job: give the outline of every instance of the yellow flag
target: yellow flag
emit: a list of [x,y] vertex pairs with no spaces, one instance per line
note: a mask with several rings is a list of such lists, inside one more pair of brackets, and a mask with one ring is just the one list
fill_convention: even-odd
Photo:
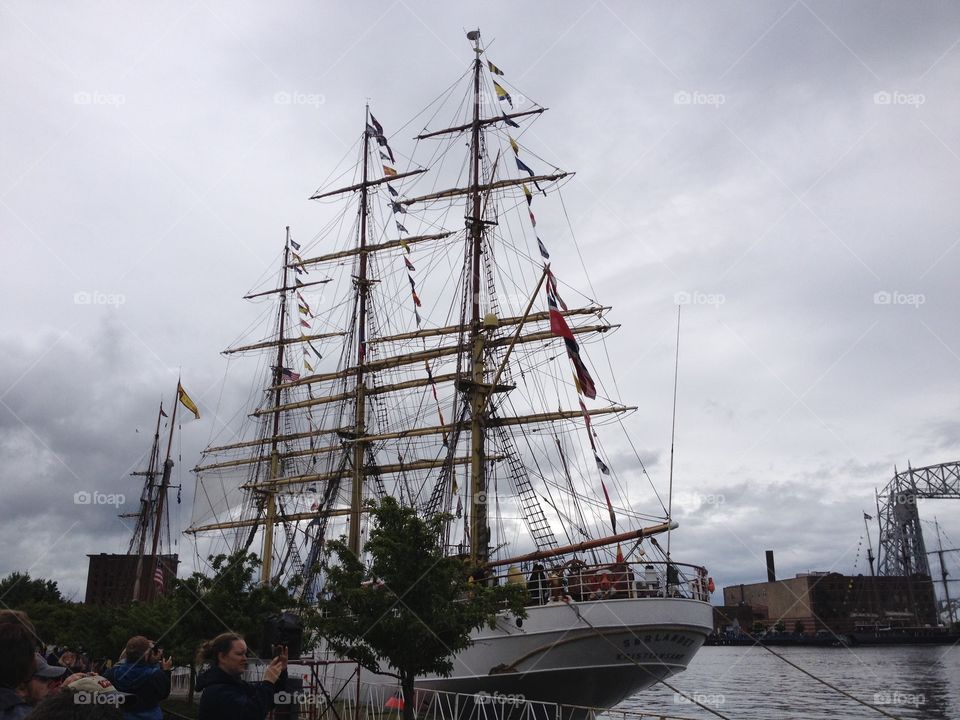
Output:
[[499,75],[504,75],[504,72],[500,69],[494,64],[488,60],[487,62],[489,71],[493,73]]
[[410,249],[408,244],[403,238],[399,238],[399,242],[401,246],[408,254],[410,253]]
[[306,357],[304,357],[303,362],[304,365],[307,370],[312,373],[314,372],[314,368],[313,367],[306,359]]
[[520,153],[519,152],[519,146],[517,142],[513,137],[508,135],[509,140],[511,147],[515,153],[516,154]]
[[200,414],[196,405],[186,392],[181,385],[178,384],[178,398],[180,402],[185,408],[193,413],[196,419],[200,419]]
[[513,107],[512,98],[508,92],[501,86],[495,81],[493,81],[494,88],[497,96],[498,100],[505,100],[509,103],[511,108]]
[[387,165],[383,165],[383,171],[386,176],[397,176],[397,171],[393,168]]

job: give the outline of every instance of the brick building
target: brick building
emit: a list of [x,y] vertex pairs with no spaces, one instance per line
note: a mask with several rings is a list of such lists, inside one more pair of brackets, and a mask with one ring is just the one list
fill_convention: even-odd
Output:
[[789,579],[724,587],[724,606],[749,607],[754,617],[770,629],[782,620],[787,631],[792,632],[798,622],[802,623],[805,633],[827,630],[837,634],[850,632],[858,625],[872,625],[876,623],[893,626],[938,625],[934,588],[931,578],[924,576],[896,577],[845,576],[838,573],[816,572],[800,574]]
[[[86,604],[123,604],[133,601],[138,562],[141,568],[140,577],[141,599],[148,600],[155,597],[160,588],[157,584],[156,569],[150,556],[144,557],[141,564],[139,555],[122,555],[101,553],[97,555],[88,555],[89,561],[85,600]],[[164,589],[168,588],[176,576],[178,564],[178,554],[159,556],[159,563],[162,567]]]

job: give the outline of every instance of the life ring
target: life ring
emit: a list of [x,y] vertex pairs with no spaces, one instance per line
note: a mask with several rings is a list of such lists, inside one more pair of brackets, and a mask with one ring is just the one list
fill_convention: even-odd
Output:
[[708,578],[707,588],[710,593],[714,593],[716,587],[714,581],[712,577]]
[[611,597],[612,593],[612,585],[609,574],[606,572],[601,572],[599,576],[598,588],[596,592],[597,599],[605,599]]

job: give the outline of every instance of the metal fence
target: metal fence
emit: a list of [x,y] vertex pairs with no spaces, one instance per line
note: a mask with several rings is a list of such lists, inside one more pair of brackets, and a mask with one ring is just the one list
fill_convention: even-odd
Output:
[[[689,720],[689,718],[629,710],[603,710],[581,706],[562,705],[527,700],[521,696],[483,693],[465,694],[423,689],[415,691],[414,703],[418,720]],[[389,686],[352,681],[344,684],[339,688],[316,687],[309,683],[304,683],[303,690],[295,693],[283,693],[280,698],[287,707],[280,706],[274,713],[275,720],[297,717],[301,720],[395,720],[401,715],[404,701],[400,693]]]

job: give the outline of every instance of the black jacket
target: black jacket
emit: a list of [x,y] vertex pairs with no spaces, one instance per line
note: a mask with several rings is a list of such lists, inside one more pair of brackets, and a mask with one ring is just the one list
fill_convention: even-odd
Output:
[[228,674],[216,665],[198,675],[196,689],[202,692],[198,716],[199,720],[263,720],[274,704],[274,695],[285,685],[286,671],[282,674],[275,684],[267,681],[262,681],[250,683]]

